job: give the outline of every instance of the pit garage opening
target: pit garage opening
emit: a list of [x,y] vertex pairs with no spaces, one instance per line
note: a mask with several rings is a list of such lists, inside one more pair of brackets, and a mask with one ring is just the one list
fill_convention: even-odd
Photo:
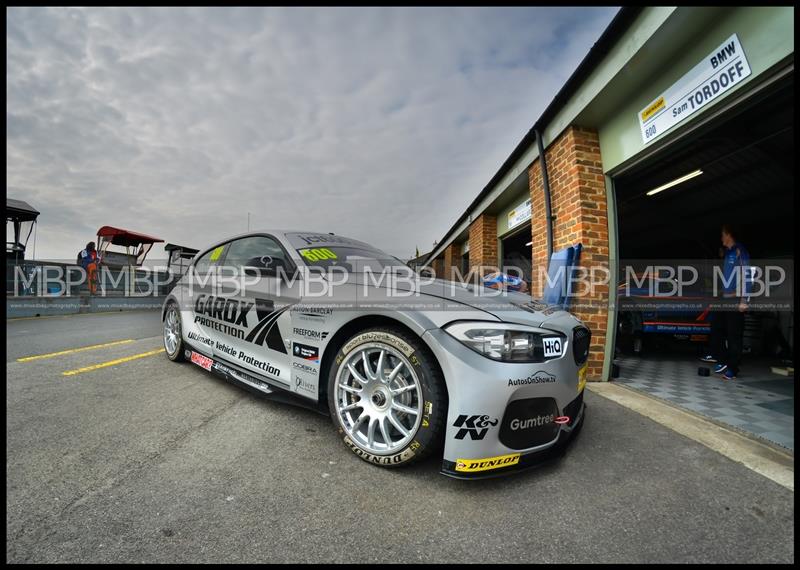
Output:
[[529,221],[508,235],[501,239],[501,244],[502,266],[506,272],[516,277],[522,278],[529,284],[532,278],[532,248],[531,225]]
[[[673,264],[678,260],[695,261],[705,268],[720,262],[720,227],[731,223],[754,262],[771,260],[790,268],[788,279],[792,280],[794,253],[794,86],[792,78],[741,103],[703,128],[613,179],[617,214],[620,268],[630,261]],[[724,382],[719,375],[699,376],[698,367],[714,367],[699,361],[700,356],[709,352],[708,339],[710,315],[700,311],[619,310],[614,355],[617,380],[788,448],[794,449],[793,307],[789,310],[751,310],[746,312],[741,370],[736,380]],[[689,299],[711,294],[702,278],[695,288],[681,292]]]

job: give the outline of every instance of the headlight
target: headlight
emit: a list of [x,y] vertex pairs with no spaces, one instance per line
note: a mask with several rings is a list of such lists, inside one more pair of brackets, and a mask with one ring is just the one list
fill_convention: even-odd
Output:
[[566,337],[555,332],[547,332],[519,325],[485,322],[455,322],[444,327],[445,331],[468,347],[485,356],[494,360],[506,362],[540,362],[563,355]]

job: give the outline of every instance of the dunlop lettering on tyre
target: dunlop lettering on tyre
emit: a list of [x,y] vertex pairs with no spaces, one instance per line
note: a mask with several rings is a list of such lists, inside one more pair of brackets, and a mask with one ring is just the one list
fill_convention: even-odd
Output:
[[414,449],[410,446],[397,454],[385,456],[374,455],[359,448],[349,437],[345,435],[343,440],[345,444],[356,455],[365,461],[376,464],[385,466],[392,465],[398,465],[409,461],[414,455]]
[[399,467],[419,461],[434,452],[443,441],[447,411],[447,395],[443,377],[437,362],[424,342],[410,332],[398,327],[387,326],[368,329],[346,340],[332,362],[328,375],[328,403],[331,417],[346,445],[357,457],[371,464],[386,467]]
[[413,356],[414,349],[407,343],[397,336],[380,331],[376,332],[366,332],[359,334],[342,347],[342,353],[346,354],[352,351],[353,348],[365,342],[384,342],[396,348],[409,357]]

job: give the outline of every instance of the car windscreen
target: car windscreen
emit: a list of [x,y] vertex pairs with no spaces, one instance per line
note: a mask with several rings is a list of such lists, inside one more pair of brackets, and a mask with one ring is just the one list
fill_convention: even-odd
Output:
[[306,264],[311,267],[317,267],[325,269],[332,267],[340,267],[349,272],[361,272],[368,268],[373,272],[395,267],[406,267],[403,262],[379,250],[356,247],[331,245],[326,247],[310,247],[296,249]]

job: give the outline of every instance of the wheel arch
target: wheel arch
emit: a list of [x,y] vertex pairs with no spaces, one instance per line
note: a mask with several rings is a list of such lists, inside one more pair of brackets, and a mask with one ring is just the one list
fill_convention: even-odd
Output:
[[[440,374],[444,377],[443,369],[426,339],[407,324],[395,318],[385,315],[376,314],[372,315],[363,315],[355,318],[343,325],[332,337],[326,346],[321,360],[318,390],[318,402],[327,402],[327,380],[330,368],[336,355],[343,344],[350,338],[359,331],[378,326],[390,326],[399,328],[411,336],[421,341],[422,346],[430,353],[431,360],[438,368]],[[449,402],[449,395],[446,382],[444,383],[445,394]]]
[[170,303],[175,303],[180,309],[180,303],[177,297],[170,293],[166,298],[162,306],[161,313],[161,322],[163,322],[166,317],[166,311]]

